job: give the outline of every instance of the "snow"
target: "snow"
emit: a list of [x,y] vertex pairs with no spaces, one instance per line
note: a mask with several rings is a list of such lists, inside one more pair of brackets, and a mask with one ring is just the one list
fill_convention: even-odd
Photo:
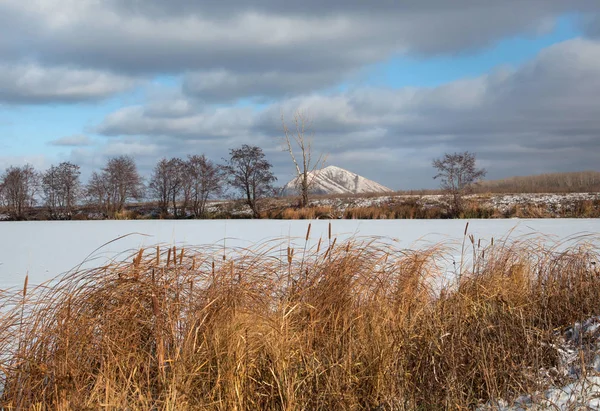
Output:
[[[392,192],[392,190],[380,184],[349,171],[335,166],[329,166],[322,169],[313,171],[308,173],[308,178],[312,185],[311,192],[315,194],[348,194],[371,193],[379,193]],[[300,177],[296,177],[289,182],[284,186],[283,193],[286,196],[297,195],[300,182]]]
[[576,193],[554,194],[550,193],[546,194],[531,194],[501,194],[492,196],[489,200],[483,203],[483,205],[495,208],[502,212],[506,212],[516,205],[523,205],[528,204],[546,208],[550,207],[558,210],[566,204],[571,204],[582,201],[591,201],[599,199],[599,193]]
[[543,393],[532,396],[526,395],[520,397],[511,405],[502,400],[489,407],[482,408],[503,411],[534,410],[546,410],[550,409],[563,411],[578,410],[596,410],[600,409],[600,376],[591,376],[577,380],[572,383],[560,388],[552,388]]
[[556,343],[550,346],[558,351],[559,363],[557,367],[547,370],[543,369],[539,370],[542,381],[559,378],[567,383],[561,387],[552,387],[544,391],[518,397],[512,404],[505,400],[500,400],[480,408],[482,410],[492,409],[505,411],[516,410],[536,410],[553,409],[562,410],[585,409],[600,409],[600,316],[589,318],[581,323],[577,322],[560,334],[556,334]]
[[[33,222],[0,222],[0,288],[20,287],[28,273],[30,284],[40,284],[75,267],[91,255],[97,258],[85,266],[100,265],[112,258],[123,258],[141,247],[153,246],[157,244],[198,245],[211,245],[228,249],[236,247],[248,247],[268,241],[278,240],[284,248],[289,242],[303,247],[309,220],[137,220],[133,221],[55,221]],[[366,239],[377,238],[381,241],[392,243],[396,248],[411,249],[427,247],[443,242],[445,246],[455,246],[454,261],[460,260],[460,249],[467,220],[332,220],[332,236],[341,241],[355,237]],[[469,220],[469,233],[486,245],[492,238],[499,239],[510,234],[512,238],[543,235],[546,241],[560,241],[576,235],[597,235],[600,231],[600,219],[512,219],[508,220]],[[328,239],[329,220],[313,220],[308,247],[315,246],[319,238]]]

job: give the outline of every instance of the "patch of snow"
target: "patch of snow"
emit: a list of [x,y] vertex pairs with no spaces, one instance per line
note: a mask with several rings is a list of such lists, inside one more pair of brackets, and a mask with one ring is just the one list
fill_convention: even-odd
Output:
[[493,195],[483,204],[495,208],[502,212],[506,212],[516,205],[532,205],[551,209],[558,210],[566,206],[568,207],[577,202],[584,201],[591,201],[600,199],[600,193],[567,193],[563,194],[515,194]]

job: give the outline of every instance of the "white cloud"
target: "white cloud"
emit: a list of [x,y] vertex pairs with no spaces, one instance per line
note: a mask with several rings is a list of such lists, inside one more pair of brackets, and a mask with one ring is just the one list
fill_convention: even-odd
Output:
[[[248,141],[273,151],[275,164],[282,173],[287,164],[284,152],[276,154],[281,138],[280,112],[289,116],[296,109],[307,111],[313,118],[316,150],[330,153],[330,163],[353,169],[359,168],[382,174],[382,184],[397,188],[410,184],[412,188],[432,185],[427,176],[430,159],[446,151],[470,150],[479,154],[482,160],[493,165],[495,160],[511,158],[521,166],[504,167],[498,160],[499,167],[490,166],[490,176],[520,174],[558,169],[583,169],[597,167],[597,153],[600,148],[598,133],[600,129],[600,104],[596,96],[600,94],[600,42],[576,39],[549,47],[531,61],[515,69],[506,69],[476,78],[460,80],[433,88],[409,88],[396,90],[375,88],[367,88],[327,95],[313,93],[273,103],[260,110],[238,107],[211,109],[201,105],[185,107],[191,112],[175,118],[165,117],[149,109],[152,105],[127,108],[112,114],[99,126],[100,131],[113,136],[128,135],[144,135],[149,139],[159,138],[176,153],[183,141],[194,142],[198,150],[215,152]],[[415,178],[419,171],[391,158],[389,152],[395,152],[401,159],[407,152],[419,164],[429,164],[419,170],[426,177]]]
[[49,142],[50,145],[56,146],[77,147],[90,146],[93,144],[93,140],[89,136],[83,135],[75,135],[71,136],[67,136],[56,139]]
[[13,65],[3,64],[0,68],[0,102],[9,103],[19,103],[38,104],[60,102],[65,103],[101,99],[131,88],[136,82],[131,78],[95,70],[70,68],[65,66],[51,67],[44,67],[37,64],[17,64]]

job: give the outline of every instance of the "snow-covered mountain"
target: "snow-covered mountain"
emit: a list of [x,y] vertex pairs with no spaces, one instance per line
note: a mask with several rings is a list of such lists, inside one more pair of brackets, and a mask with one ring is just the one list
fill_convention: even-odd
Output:
[[[394,191],[380,184],[349,171],[335,166],[330,166],[309,173],[309,182],[311,182],[311,193],[316,194],[352,194],[375,193],[386,193]],[[298,177],[293,179],[284,186],[283,193],[284,196],[290,196],[297,195],[300,182],[300,178]]]

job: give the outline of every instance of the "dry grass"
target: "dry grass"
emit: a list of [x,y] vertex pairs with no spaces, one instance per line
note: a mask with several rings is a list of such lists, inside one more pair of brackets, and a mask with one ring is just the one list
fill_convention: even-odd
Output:
[[310,219],[323,219],[321,218],[330,219],[335,217],[336,213],[331,206],[311,206],[313,207],[299,208],[293,208],[273,209],[265,212],[264,218],[293,220]]
[[244,410],[418,409],[467,408],[497,397],[507,397],[539,387],[536,370],[555,365],[558,356],[548,343],[557,329],[600,312],[600,279],[593,263],[598,261],[596,251],[577,244],[561,252],[532,241],[501,242],[485,247],[466,237],[475,262],[464,266],[459,282],[433,288],[443,274],[437,265],[449,253],[440,247],[424,251],[405,251],[375,242],[338,242],[330,238],[307,250],[280,249],[280,243],[264,244],[253,250],[218,251],[206,248],[142,249],[126,261],[70,274],[53,285],[27,292],[0,295],[3,315],[0,319],[0,365],[5,389],[0,401],[2,409],[79,409],[184,410],[191,409]]
[[475,192],[484,193],[488,192],[497,193],[566,193],[589,192],[596,192],[600,191],[600,171],[582,171],[580,172],[574,172],[552,173],[528,176],[519,176],[498,180],[492,180],[482,181],[474,187]]
[[428,207],[412,202],[399,204],[364,207],[354,207],[346,209],[344,216],[345,219],[434,219],[445,218],[446,211],[441,207]]

